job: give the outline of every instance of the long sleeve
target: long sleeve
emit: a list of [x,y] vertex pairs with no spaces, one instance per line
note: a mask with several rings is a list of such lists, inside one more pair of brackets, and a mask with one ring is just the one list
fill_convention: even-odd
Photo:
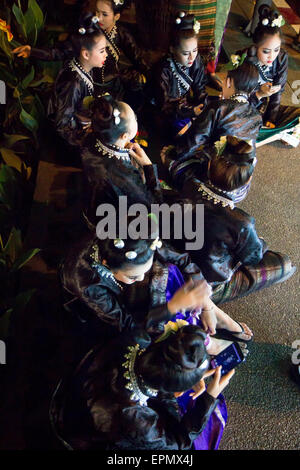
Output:
[[255,265],[259,263],[263,257],[263,255],[266,250],[266,246],[264,240],[258,237],[257,233],[255,229],[255,220],[247,214],[243,212],[248,220],[248,224],[244,224],[244,227],[241,229],[235,251],[235,259],[236,259],[245,265]]
[[200,269],[197,264],[193,263],[189,254],[187,253],[180,253],[174,250],[171,246],[164,243],[162,248],[157,250],[157,259],[163,263],[168,263],[176,265],[184,276],[187,281],[190,277],[194,280],[203,280],[204,278]]
[[116,294],[112,293],[107,287],[97,284],[93,284],[85,289],[85,295],[88,301],[88,305],[96,314],[99,319],[117,328],[121,332],[125,330],[131,330],[137,327],[146,329],[151,328],[163,322],[167,322],[172,316],[167,308],[167,303],[150,309],[149,310],[145,309],[141,312],[133,311],[130,313],[124,304],[120,303]]
[[288,70],[288,54],[284,51],[281,52],[283,53],[278,55],[275,74],[273,78],[273,86],[280,85],[282,86],[279,92],[274,94],[270,97],[267,109],[264,115],[264,121],[269,121],[273,123],[276,123],[278,113],[282,95],[284,91],[287,80]]
[[191,449],[193,442],[199,435],[205,427],[210,416],[214,410],[217,403],[215,399],[205,392],[195,401],[194,407],[181,418],[177,410],[177,404],[175,398],[157,400],[151,399],[147,407],[142,407],[139,405],[129,407],[122,410],[120,422],[120,436],[116,444],[117,449],[128,450],[136,449],[141,450],[178,450],[176,449],[186,450]]

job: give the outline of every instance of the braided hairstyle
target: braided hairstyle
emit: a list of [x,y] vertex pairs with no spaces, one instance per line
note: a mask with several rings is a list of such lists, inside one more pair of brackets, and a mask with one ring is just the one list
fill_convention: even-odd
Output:
[[178,330],[177,334],[171,334],[164,340],[160,342],[151,344],[142,355],[138,357],[135,366],[135,371],[138,376],[141,376],[146,386],[165,392],[178,392],[185,391],[193,387],[202,377],[209,364],[208,357],[204,343],[206,335],[200,327],[193,325],[186,325]]
[[77,30],[72,34],[71,39],[72,44],[75,52],[76,57],[79,57],[81,50],[84,49],[91,51],[95,45],[95,39],[100,36],[104,36],[103,32],[99,25],[98,19],[91,13],[87,13],[80,17]]

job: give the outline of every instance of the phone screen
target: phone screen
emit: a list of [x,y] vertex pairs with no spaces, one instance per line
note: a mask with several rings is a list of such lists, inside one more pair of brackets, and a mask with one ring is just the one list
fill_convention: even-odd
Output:
[[222,366],[221,375],[224,375],[234,368],[239,364],[245,360],[244,356],[238,344],[237,343],[233,343],[213,359],[211,360],[211,364],[213,368],[215,368],[221,365]]

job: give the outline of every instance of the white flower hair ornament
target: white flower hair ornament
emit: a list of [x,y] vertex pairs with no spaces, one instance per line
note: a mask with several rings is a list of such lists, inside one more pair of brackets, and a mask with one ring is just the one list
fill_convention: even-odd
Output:
[[86,29],[82,27],[78,29],[78,32],[82,35],[84,35],[86,33]]
[[161,248],[162,246],[162,241],[158,238],[160,237],[157,237],[150,246],[150,248],[153,252],[154,251],[158,248]]
[[200,22],[197,20],[195,20],[194,24],[193,29],[196,34],[198,34],[200,30]]
[[119,125],[120,123],[120,112],[116,107],[113,111],[114,120],[116,125]]
[[274,19],[271,24],[272,27],[279,27],[279,28],[283,26],[285,23],[285,21],[283,17],[281,16],[283,15],[279,15],[278,18]]
[[137,257],[137,253],[134,251],[129,251],[125,253],[125,257],[130,260],[132,260],[136,258]]
[[121,5],[125,4],[124,3],[124,0],[113,0],[113,1],[116,6]]

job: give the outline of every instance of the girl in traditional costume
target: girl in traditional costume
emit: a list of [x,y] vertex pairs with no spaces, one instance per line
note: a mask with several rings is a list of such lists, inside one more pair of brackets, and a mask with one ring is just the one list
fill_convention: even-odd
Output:
[[[54,431],[64,446],[71,450],[200,450],[217,449],[220,441],[227,417],[226,405],[221,393],[233,375],[234,369],[221,378],[221,367],[208,371],[209,361],[205,345],[206,336],[198,326],[184,325],[177,332],[162,336],[158,342],[150,344],[145,337],[138,343],[125,335],[113,342],[109,341],[95,348],[88,353],[69,377],[61,381],[54,394],[51,405],[50,416]],[[191,396],[188,411],[182,407],[181,412],[175,397],[188,390]],[[213,379],[205,390],[204,378],[213,375]]]
[[[163,330],[163,325],[171,319],[182,318],[186,319],[191,323],[202,321],[205,328],[215,335],[217,328],[235,332],[235,340],[245,342],[251,340],[252,333],[246,325],[241,326],[216,306],[210,298],[211,290],[197,265],[192,263],[189,255],[175,251],[169,244],[161,242],[156,234],[157,228],[148,239],[135,239],[106,238],[104,241],[92,234],[88,236],[76,246],[72,247],[64,262],[62,272],[62,283],[67,295],[68,304],[76,314],[86,316],[88,332],[91,341],[129,331],[143,330],[155,337]],[[149,227],[149,233],[152,227],[150,219],[144,222],[144,227]],[[102,234],[97,230],[98,236],[102,238]],[[212,344],[213,349],[218,346]]]
[[[122,98],[127,102],[135,104],[145,81],[144,75],[148,68],[142,54],[133,37],[126,27],[122,25],[117,25],[120,15],[126,4],[126,0],[88,0],[85,4],[83,10],[84,15],[91,13],[97,17],[101,28],[104,32],[107,42],[107,51],[108,57],[104,66],[94,70],[94,78],[97,88],[97,94],[108,92],[118,99]],[[13,52],[19,56],[26,58],[30,56],[42,60],[64,60],[72,59],[74,55],[74,49],[72,41],[68,38],[67,40],[53,48],[49,49],[43,48],[44,49],[32,48],[27,45],[16,48]]]
[[204,146],[208,151],[214,147],[214,142],[218,141],[222,136],[234,136],[245,141],[251,141],[254,149],[258,133],[262,124],[261,115],[250,102],[250,95],[257,86],[258,80],[258,72],[255,66],[244,62],[232,70],[228,71],[227,75],[222,84],[222,99],[211,102],[205,107],[199,116],[193,122],[192,126],[177,140],[174,159],[183,161],[195,152],[200,146]]
[[123,102],[117,101],[108,95],[96,99],[92,107],[92,122],[90,131],[82,145],[81,156],[86,188],[84,192],[84,216],[89,226],[94,228],[96,223],[96,211],[99,204],[109,203],[118,208],[120,196],[127,196],[129,205],[138,201],[148,206],[155,201],[159,201],[161,197],[160,185],[157,174],[157,167],[153,164],[144,151],[138,144],[130,142],[136,135],[138,129],[136,115],[130,106]]
[[[258,235],[255,228],[255,220],[245,212],[237,208],[236,204],[244,200],[248,193],[252,176],[257,161],[252,146],[245,142],[234,139],[228,137],[225,149],[221,155],[212,157],[199,152],[197,158],[191,158],[180,165],[172,166],[172,161],[168,162],[171,172],[172,181],[179,189],[184,200],[190,199],[195,204],[204,204],[204,244],[201,250],[190,251],[191,258],[200,268],[205,278],[213,287],[213,300],[217,303],[232,300],[237,297],[244,296],[276,283],[282,282],[292,276],[296,269],[292,264],[288,256],[268,250],[267,245]],[[176,243],[182,245],[182,240]]]
[[185,126],[191,124],[191,119],[200,114],[203,105],[205,104],[207,96],[205,89],[207,78],[205,72],[205,68],[198,52],[198,33],[200,25],[195,19],[194,15],[187,15],[183,12],[180,12],[174,23],[174,27],[171,36],[169,54],[154,65],[151,71],[150,76],[148,92],[157,111],[159,121],[166,126],[166,123],[176,134]]
[[58,134],[71,145],[77,145],[82,137],[85,125],[83,103],[84,98],[94,95],[94,86],[93,71],[95,67],[99,68],[103,67],[107,56],[106,49],[106,39],[100,27],[98,18],[89,14],[84,17],[80,26],[77,32],[72,38],[74,56],[71,60],[67,62],[57,76],[53,92],[48,105],[48,116]]
[[265,126],[270,129],[275,129],[268,131],[262,130],[258,140],[259,142],[271,136],[279,133],[283,130],[293,128],[299,123],[300,111],[300,107],[287,106],[281,105],[281,100],[287,80],[288,74],[288,53],[281,48],[282,42],[282,36],[281,27],[284,22],[283,17],[266,5],[261,5],[259,9],[259,22],[253,35],[254,44],[247,49],[237,54],[246,54],[246,60],[255,65],[259,73],[259,87],[251,96],[251,101],[260,111],[263,117],[263,121]]

